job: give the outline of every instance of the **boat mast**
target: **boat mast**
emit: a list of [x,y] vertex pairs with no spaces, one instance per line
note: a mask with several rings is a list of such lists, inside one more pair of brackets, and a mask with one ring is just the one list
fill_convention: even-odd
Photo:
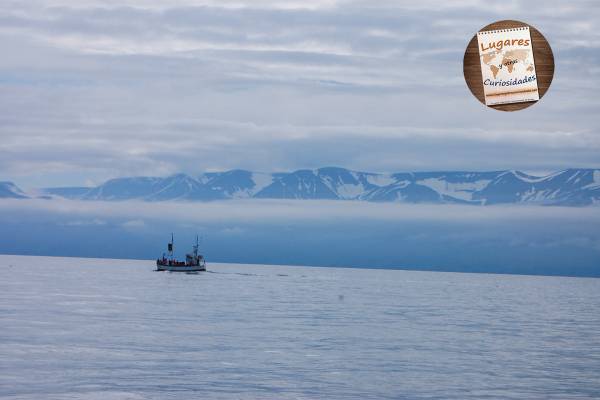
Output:
[[170,258],[173,259],[174,247],[174,243],[173,232],[172,235],[171,241],[168,245],[168,250]]

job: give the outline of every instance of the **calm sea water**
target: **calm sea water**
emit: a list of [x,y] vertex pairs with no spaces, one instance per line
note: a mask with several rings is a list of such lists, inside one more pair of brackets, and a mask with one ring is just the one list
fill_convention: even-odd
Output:
[[324,399],[404,398],[409,399],[539,399],[600,398],[600,279],[567,278],[354,269],[340,269],[224,264],[209,264],[210,272],[191,275],[153,271],[153,261],[0,256],[0,397],[8,399]]

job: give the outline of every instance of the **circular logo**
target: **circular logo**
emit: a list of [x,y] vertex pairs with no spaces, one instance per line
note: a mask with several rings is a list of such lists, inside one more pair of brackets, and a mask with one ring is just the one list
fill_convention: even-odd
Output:
[[549,43],[537,29],[530,25],[523,22],[511,20],[503,20],[488,25],[481,29],[470,41],[465,52],[463,62],[463,72],[466,83],[473,95],[482,103],[497,110],[506,111],[514,111],[526,108],[534,104],[542,98],[548,90],[554,76],[554,57]]

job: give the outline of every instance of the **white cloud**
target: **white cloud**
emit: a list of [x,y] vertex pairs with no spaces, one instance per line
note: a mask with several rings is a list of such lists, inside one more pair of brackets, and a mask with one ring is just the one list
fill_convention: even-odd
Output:
[[108,223],[106,221],[96,218],[92,218],[94,219],[86,220],[77,220],[67,221],[62,224],[65,226],[100,226],[105,225]]
[[143,220],[139,219],[134,219],[136,220],[130,220],[122,223],[121,226],[125,228],[132,229],[142,228],[145,227],[145,223]]

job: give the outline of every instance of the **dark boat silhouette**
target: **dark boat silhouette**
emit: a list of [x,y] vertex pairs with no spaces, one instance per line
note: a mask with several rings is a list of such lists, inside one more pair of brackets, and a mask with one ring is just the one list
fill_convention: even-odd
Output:
[[180,261],[175,258],[173,254],[174,248],[174,239],[172,234],[171,242],[168,243],[168,254],[163,253],[162,257],[156,260],[157,271],[188,272],[206,271],[206,266],[204,257],[198,253],[199,246],[198,241],[198,236],[196,236],[196,243],[193,247],[192,253],[187,253],[185,261]]

